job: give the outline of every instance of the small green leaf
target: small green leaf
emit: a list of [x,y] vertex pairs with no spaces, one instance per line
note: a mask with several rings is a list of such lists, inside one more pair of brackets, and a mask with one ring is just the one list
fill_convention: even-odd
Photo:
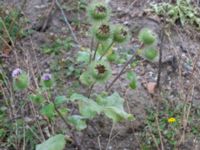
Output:
[[39,143],[36,147],[36,150],[63,150],[65,147],[66,142],[65,140],[65,136],[61,134],[57,134],[59,135],[56,135],[50,138],[44,142],[40,144]]
[[86,123],[84,119],[84,117],[77,115],[72,115],[74,116],[69,116],[68,119],[69,122],[75,126],[77,130],[82,130],[86,128],[87,127]]
[[52,103],[48,104],[42,107],[41,112],[42,115],[46,116],[50,119],[52,119],[54,117],[55,111],[54,105],[55,104]]
[[59,112],[64,116],[66,116],[68,114],[69,110],[68,108],[64,107],[63,108],[59,108]]
[[118,57],[116,52],[114,51],[109,55],[107,57],[108,61],[112,62],[116,60],[117,58]]
[[56,106],[59,106],[66,102],[68,102],[68,99],[64,96],[58,96],[55,98],[55,102]]
[[137,81],[136,80],[132,80],[129,84],[129,87],[132,89],[136,89],[137,87]]
[[42,104],[43,103],[45,99],[44,98],[41,94],[36,94],[38,95],[34,94],[31,94],[29,97],[30,100],[35,104]]
[[133,71],[129,71],[128,73],[127,71],[127,76],[128,80],[136,80],[136,75]]
[[89,52],[85,51],[79,51],[78,54],[77,61],[80,62],[89,63],[90,57],[90,56]]

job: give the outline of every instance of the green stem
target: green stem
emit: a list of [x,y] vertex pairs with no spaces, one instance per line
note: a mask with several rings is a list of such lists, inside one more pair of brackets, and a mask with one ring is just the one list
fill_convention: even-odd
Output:
[[99,42],[98,41],[95,49],[94,57],[93,55],[93,60],[97,59],[96,58],[96,54],[99,46]]
[[94,87],[95,83],[94,83],[90,86],[88,94],[88,98],[90,98],[92,91],[92,90]]
[[[135,52],[133,53],[131,58],[125,63],[123,67],[119,73],[111,82],[106,88],[106,92],[107,90],[108,92],[113,85],[120,77],[124,72],[128,65],[134,60],[135,56],[136,53],[137,55],[137,51],[133,51]],[[144,46],[142,44],[139,49],[140,49]]]
[[108,50],[113,46],[114,42],[113,40],[111,43],[107,48],[104,53],[100,58],[99,60],[100,60],[106,55]]

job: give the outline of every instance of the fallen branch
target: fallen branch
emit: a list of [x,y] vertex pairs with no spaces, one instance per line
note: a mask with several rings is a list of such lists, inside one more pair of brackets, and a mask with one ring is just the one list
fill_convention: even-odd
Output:
[[56,4],[58,8],[59,8],[61,12],[65,22],[70,31],[73,38],[76,43],[76,44],[80,45],[74,32],[73,31],[73,30],[64,12],[64,11],[61,6],[59,2],[57,1],[59,0],[56,0]]

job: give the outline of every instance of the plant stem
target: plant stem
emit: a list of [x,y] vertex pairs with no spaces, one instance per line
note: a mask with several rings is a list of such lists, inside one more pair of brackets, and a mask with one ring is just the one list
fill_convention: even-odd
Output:
[[158,71],[157,80],[157,84],[156,85],[158,89],[160,85],[160,79],[162,67],[162,51],[163,47],[164,33],[164,26],[161,32],[161,41],[159,51],[159,62]]
[[108,50],[111,48],[114,43],[114,41],[111,42],[111,43],[107,48],[104,53],[100,58],[99,60],[100,60],[106,55]]
[[95,52],[93,58],[93,60],[95,60],[97,51],[99,46],[99,42],[98,41],[95,49]]
[[90,57],[89,62],[93,61],[92,60],[92,54],[94,43],[94,38],[92,37],[90,48]]
[[55,110],[59,116],[63,121],[69,130],[71,130],[71,132],[73,140],[77,146],[78,150],[82,150],[82,148],[80,142],[77,137],[72,127],[67,121],[64,117],[60,112],[56,106],[55,102],[53,101],[54,106]]
[[89,89],[88,96],[88,98],[90,98],[92,90],[95,84],[94,82]]

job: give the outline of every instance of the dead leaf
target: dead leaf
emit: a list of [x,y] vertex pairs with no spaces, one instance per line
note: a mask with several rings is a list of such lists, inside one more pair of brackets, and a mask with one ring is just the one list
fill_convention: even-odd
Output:
[[3,54],[7,56],[10,54],[11,50],[11,48],[9,46],[5,45],[3,45]]
[[150,82],[148,83],[147,84],[147,89],[150,94],[154,94],[155,92],[156,87],[156,83],[154,82]]

